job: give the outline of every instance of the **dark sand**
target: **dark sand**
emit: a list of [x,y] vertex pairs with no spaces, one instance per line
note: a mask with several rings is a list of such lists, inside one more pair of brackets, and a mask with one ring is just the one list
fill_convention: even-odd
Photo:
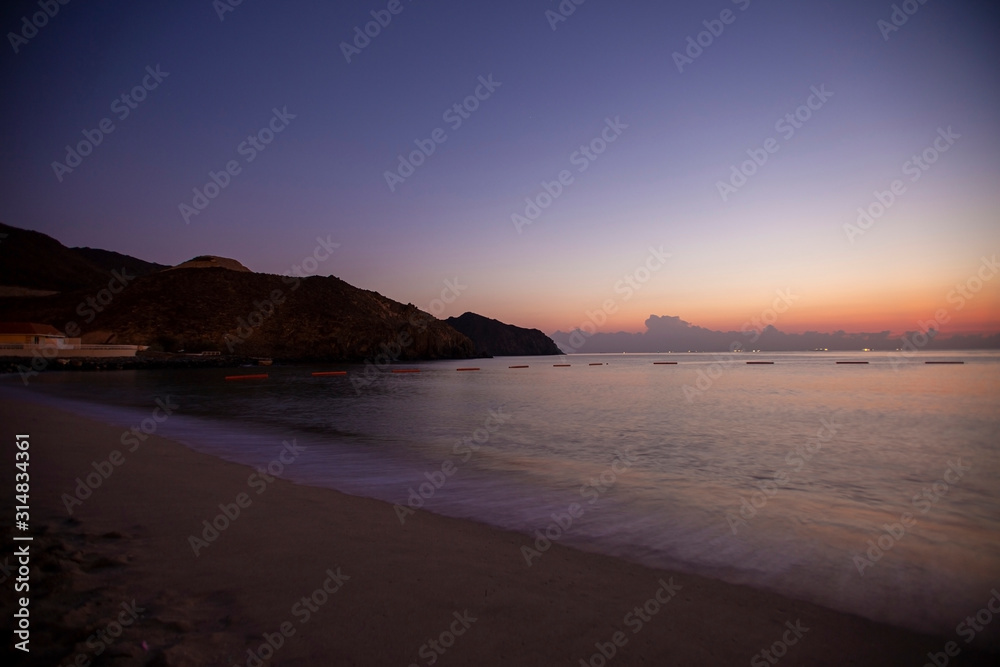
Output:
[[[60,499],[121,444],[122,429],[28,402],[3,400],[3,557],[15,568],[4,583],[4,619],[11,619],[13,577],[16,575],[11,537],[14,433],[30,433],[32,543],[30,656],[15,651],[17,665],[261,665],[247,655],[264,643],[265,632],[275,637],[285,623],[285,637],[268,665],[604,665],[597,657],[598,642],[609,652],[616,631],[620,644],[607,665],[746,665],[784,636],[796,641],[779,662],[783,665],[922,665],[954,637],[927,637],[774,594],[680,573],[659,570],[555,545],[528,568],[519,548],[530,541],[525,536],[469,521],[418,512],[401,526],[390,504],[277,480],[259,494],[247,484],[254,470],[188,450],[185,446],[153,436],[132,453],[70,517]],[[196,558],[187,538],[220,512],[219,505],[248,492],[252,504]],[[624,618],[637,606],[644,605],[660,591],[661,581],[681,587],[648,621]],[[336,590],[306,618],[304,606],[294,606],[325,585],[335,590],[327,571],[345,575]],[[964,647],[960,664],[991,664],[990,656],[974,656]],[[130,622],[108,645],[94,633],[119,632],[116,619]],[[432,639],[451,645],[438,653],[427,643]],[[809,629],[798,639],[785,622]],[[122,605],[138,607],[134,622]]]

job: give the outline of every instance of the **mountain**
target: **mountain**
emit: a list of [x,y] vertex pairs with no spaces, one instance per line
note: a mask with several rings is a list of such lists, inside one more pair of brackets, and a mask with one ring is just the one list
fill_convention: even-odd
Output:
[[411,304],[401,304],[372,291],[359,289],[334,276],[300,278],[254,273],[233,259],[202,255],[175,267],[165,267],[110,251],[88,248],[68,248],[44,234],[3,225],[0,229],[0,285],[40,290],[58,290],[54,295],[0,297],[0,321],[23,321],[49,324],[87,342],[148,345],[154,350],[180,352],[218,351],[226,355],[268,357],[291,360],[354,361],[371,360],[376,363],[403,360],[472,357],[474,344],[464,335]]
[[0,286],[63,292],[106,285],[112,277],[110,271],[125,268],[137,275],[143,275],[166,267],[113,252],[88,248],[68,248],[58,241],[42,233],[10,226],[0,222]]
[[125,269],[130,273],[140,276],[146,275],[169,268],[168,266],[142,260],[131,256],[116,252],[88,247],[75,247],[70,249],[108,274],[114,270],[120,270]]
[[539,330],[523,328],[508,324],[473,313],[467,312],[460,316],[443,320],[456,330],[471,339],[477,354],[499,356],[558,355],[563,354],[552,340]]
[[64,246],[54,239],[42,233],[17,228],[0,223],[0,277],[0,285],[59,291],[78,289],[87,286],[95,286],[110,279],[100,268],[82,255]]
[[474,350],[471,340],[413,305],[403,305],[377,293],[357,288],[335,277],[312,277],[301,279],[218,268],[188,269],[159,272],[129,280],[117,295],[105,289],[105,300],[84,290],[43,297],[0,299],[0,320],[49,323],[62,330],[71,329],[70,322],[80,327],[87,341],[150,345],[154,350],[195,352],[212,351],[244,356],[258,356],[289,360],[362,361],[383,354],[390,360],[400,360],[472,357]]

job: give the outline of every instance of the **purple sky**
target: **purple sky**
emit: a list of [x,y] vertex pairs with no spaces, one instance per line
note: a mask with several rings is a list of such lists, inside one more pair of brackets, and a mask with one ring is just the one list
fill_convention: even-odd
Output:
[[[319,236],[341,245],[314,270],[425,308],[457,277],[461,293],[441,316],[471,311],[547,331],[575,329],[610,302],[601,330],[641,331],[648,315],[670,315],[703,326],[731,330],[770,307],[778,290],[792,290],[797,298],[775,325],[784,330],[902,331],[946,308],[952,331],[1000,331],[1000,282],[980,269],[1000,248],[997,5],[986,2],[897,2],[916,11],[892,31],[893,3],[856,0],[836,3],[749,0],[705,2],[585,2],[562,22],[551,19],[560,2],[319,2],[248,0],[221,15],[211,1],[68,3],[34,32],[23,23],[42,10],[36,2],[9,2],[2,15],[3,144],[0,153],[0,221],[48,233],[66,244],[106,248],[171,265],[205,252],[235,258],[254,270],[281,274],[314,254]],[[374,13],[391,21],[347,60],[342,47]],[[216,178],[226,184],[197,216],[180,211],[229,164],[233,173]],[[385,177],[417,143],[435,150],[405,179]],[[87,130],[101,141],[71,172],[58,167]],[[959,307],[948,296],[979,273],[982,285]],[[880,192],[887,209],[865,229],[856,226],[859,206],[878,213]],[[700,33],[704,45],[677,63]],[[526,197],[545,205],[535,220]],[[934,164],[914,163],[927,150]]]

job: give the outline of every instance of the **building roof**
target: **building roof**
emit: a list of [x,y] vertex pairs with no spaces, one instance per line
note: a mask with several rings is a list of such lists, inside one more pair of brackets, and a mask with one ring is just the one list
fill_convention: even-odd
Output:
[[59,336],[64,336],[64,334],[54,327],[50,325],[45,324],[21,322],[0,322],[0,334],[13,334],[36,335]]

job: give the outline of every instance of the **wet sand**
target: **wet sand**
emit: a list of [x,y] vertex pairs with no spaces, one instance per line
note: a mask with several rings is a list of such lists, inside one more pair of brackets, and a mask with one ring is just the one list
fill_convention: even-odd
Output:
[[[93,665],[578,665],[922,665],[955,637],[923,636],[771,593],[686,574],[652,569],[610,557],[554,545],[528,567],[520,549],[530,538],[474,522],[416,512],[401,525],[391,504],[262,477],[255,470],[192,451],[177,443],[152,435],[133,452],[121,443],[122,429],[30,402],[5,399],[1,406],[5,498],[12,498],[14,434],[30,433],[31,511],[31,653],[14,652],[16,664]],[[73,495],[77,482],[106,461],[122,461],[89,497],[67,511],[64,494]],[[10,508],[2,524],[5,566],[14,564]],[[991,656],[975,655],[962,644],[960,656],[948,664],[991,664]],[[6,576],[3,614],[11,619],[13,567]],[[206,532],[205,520],[224,528]]]

